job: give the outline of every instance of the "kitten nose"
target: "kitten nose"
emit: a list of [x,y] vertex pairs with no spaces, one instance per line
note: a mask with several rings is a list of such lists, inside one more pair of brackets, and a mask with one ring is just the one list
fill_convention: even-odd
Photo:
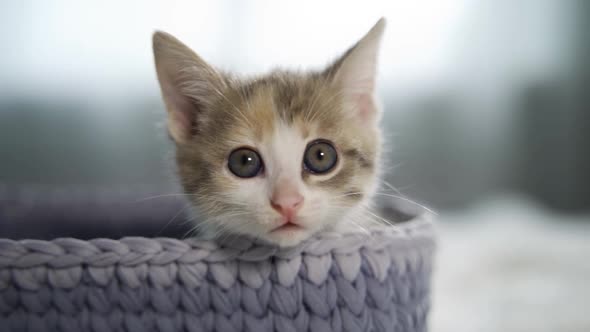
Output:
[[289,219],[293,217],[296,212],[302,204],[304,199],[302,195],[296,192],[292,193],[274,193],[270,201],[271,207],[281,214]]

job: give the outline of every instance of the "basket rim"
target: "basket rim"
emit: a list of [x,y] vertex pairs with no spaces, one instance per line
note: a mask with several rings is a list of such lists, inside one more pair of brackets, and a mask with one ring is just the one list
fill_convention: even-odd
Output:
[[39,266],[59,268],[84,264],[88,266],[104,267],[115,263],[131,266],[147,262],[156,265],[165,265],[175,261],[182,263],[191,263],[202,261],[212,263],[232,260],[249,261],[253,262],[265,260],[271,257],[289,259],[299,255],[321,256],[331,252],[337,254],[349,254],[360,250],[379,251],[392,251],[398,255],[407,250],[432,250],[435,244],[435,233],[434,216],[428,212],[402,223],[391,225],[373,225],[368,227],[369,233],[357,232],[320,232],[297,246],[291,247],[280,247],[257,240],[246,238],[226,238],[221,241],[205,240],[198,238],[177,239],[166,237],[147,238],[143,237],[124,237],[117,240],[104,238],[85,240],[67,237],[62,237],[51,240],[23,239],[24,240],[0,239],[0,269],[11,268],[29,268]]

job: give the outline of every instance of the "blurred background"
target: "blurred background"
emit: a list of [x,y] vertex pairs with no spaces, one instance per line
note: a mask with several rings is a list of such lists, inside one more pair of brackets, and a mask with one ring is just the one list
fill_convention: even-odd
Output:
[[320,68],[360,38],[383,15],[389,20],[380,58],[379,94],[385,109],[383,122],[387,136],[387,181],[406,196],[439,212],[440,246],[431,319],[431,331],[590,331],[590,319],[587,315],[590,293],[590,108],[590,2],[553,0],[438,0],[337,2],[333,1],[96,1],[0,1],[0,196],[6,201],[0,208],[0,236],[24,211],[16,202],[48,192],[63,199],[82,196],[128,192],[177,193],[172,164],[173,151],[164,128],[165,113],[155,75],[150,36],[156,28],[172,33],[215,66],[245,74],[258,73],[280,65],[292,68]]

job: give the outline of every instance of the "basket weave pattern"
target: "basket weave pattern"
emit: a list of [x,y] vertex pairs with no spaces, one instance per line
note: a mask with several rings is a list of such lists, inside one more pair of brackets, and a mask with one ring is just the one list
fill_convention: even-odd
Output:
[[151,238],[131,237],[119,240],[97,239],[86,241],[63,237],[52,241],[30,240],[0,240],[0,331],[280,331],[426,331],[426,319],[429,308],[429,285],[434,245],[432,225],[428,218],[418,218],[396,226],[373,226],[368,234],[321,233],[296,248],[281,249],[248,239],[235,239],[216,242],[193,239]]

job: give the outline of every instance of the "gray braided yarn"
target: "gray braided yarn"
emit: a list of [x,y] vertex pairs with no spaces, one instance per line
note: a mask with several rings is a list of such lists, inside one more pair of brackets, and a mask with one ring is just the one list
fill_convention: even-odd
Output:
[[129,237],[120,240],[98,239],[87,241],[62,237],[51,241],[31,240],[0,240],[0,331],[142,331],[284,331],[425,331],[429,304],[429,284],[434,246],[433,231],[429,216],[423,216],[395,226],[372,226],[369,234],[321,233],[296,248],[282,249],[247,239],[215,242],[194,239],[150,238]]

